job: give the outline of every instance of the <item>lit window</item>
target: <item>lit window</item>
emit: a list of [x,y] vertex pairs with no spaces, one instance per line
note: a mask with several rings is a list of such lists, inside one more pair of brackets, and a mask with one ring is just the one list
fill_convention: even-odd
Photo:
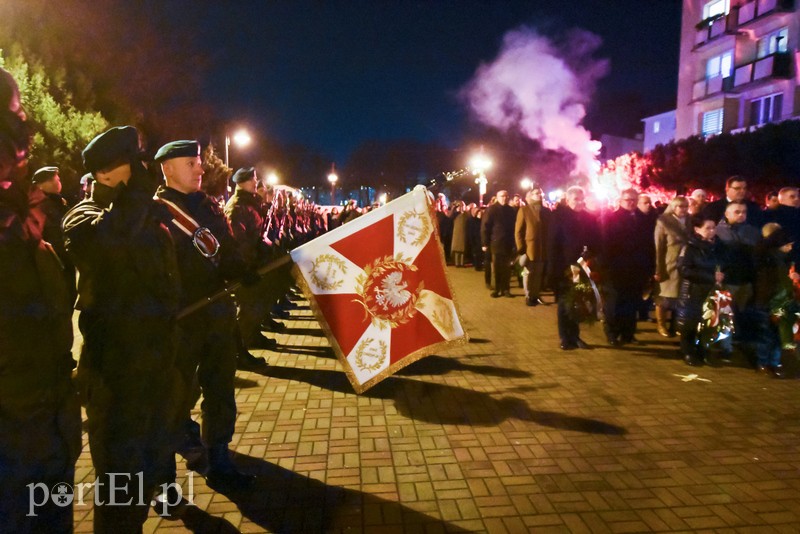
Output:
[[703,13],[703,20],[720,15],[726,15],[729,11],[729,0],[713,0],[704,4]]
[[653,124],[653,133],[659,133],[660,129],[660,121],[656,120]]
[[757,56],[759,59],[777,52],[786,52],[788,49],[788,28],[783,28],[771,33],[758,40]]
[[708,60],[706,64],[706,78],[713,78],[721,76],[723,78],[731,77],[733,64],[733,51],[729,50],[718,56],[713,57]]
[[751,106],[750,125],[761,125],[772,122],[779,121],[782,115],[782,107],[783,93],[777,93],[751,101]]
[[722,133],[723,115],[723,108],[718,109],[703,113],[702,120],[702,135],[705,137],[715,135]]

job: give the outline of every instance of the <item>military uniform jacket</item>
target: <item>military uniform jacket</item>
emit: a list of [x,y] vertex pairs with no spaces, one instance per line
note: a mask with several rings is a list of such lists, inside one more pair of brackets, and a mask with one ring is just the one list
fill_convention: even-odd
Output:
[[209,229],[219,243],[219,249],[214,257],[208,258],[201,254],[195,246],[191,237],[177,227],[172,221],[172,217],[167,225],[175,243],[182,283],[181,303],[184,307],[223,288],[226,282],[243,276],[246,270],[237,242],[234,240],[228,220],[216,201],[201,191],[185,194],[171,188],[162,186],[155,192],[158,198],[170,201],[195,220],[199,226]]
[[[225,212],[229,219],[234,238],[239,245],[245,264],[253,268],[266,261],[269,257],[269,249],[263,239],[263,233],[266,227],[265,209],[260,197],[256,194],[245,191],[241,189],[237,189],[234,194],[228,201],[225,207]],[[277,227],[272,229],[277,231]]]
[[108,382],[117,383],[168,367],[174,360],[175,317],[179,303],[180,281],[174,245],[166,224],[168,214],[163,206],[153,200],[151,192],[131,179],[130,186],[121,185],[112,205],[111,199],[116,191],[97,183],[92,198],[79,203],[67,213],[62,223],[66,247],[80,273],[78,306],[81,311],[80,325],[84,338],[81,369],[100,372]]
[[0,420],[6,417],[26,418],[35,416],[38,409],[49,410],[63,402],[64,395],[71,394],[72,302],[57,259],[52,249],[43,242],[42,235],[44,217],[38,208],[44,196],[40,190],[32,191],[29,196],[14,185],[7,188],[0,187]]

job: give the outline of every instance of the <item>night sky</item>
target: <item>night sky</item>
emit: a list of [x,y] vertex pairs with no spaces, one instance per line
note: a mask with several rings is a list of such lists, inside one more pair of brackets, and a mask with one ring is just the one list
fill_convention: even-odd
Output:
[[641,130],[641,117],[675,108],[681,1],[677,0],[465,1],[286,1],[194,2],[161,3],[174,24],[193,24],[198,45],[209,54],[211,69],[201,93],[211,99],[229,125],[244,124],[266,137],[305,144],[343,161],[360,142],[371,139],[436,141],[455,148],[471,127],[466,107],[455,95],[471,78],[480,64],[495,59],[505,34],[523,24],[557,40],[575,27],[599,34],[604,43],[593,57],[610,60],[610,72],[599,83],[584,123],[596,138],[603,133],[631,135]]

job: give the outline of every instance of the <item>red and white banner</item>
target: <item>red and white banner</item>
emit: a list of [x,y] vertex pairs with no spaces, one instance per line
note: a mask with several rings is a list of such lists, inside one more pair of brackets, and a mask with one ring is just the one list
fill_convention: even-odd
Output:
[[446,275],[444,259],[428,192],[422,186],[384,206],[361,216],[291,252],[297,278],[310,301],[318,319],[356,392],[361,393],[405,366],[450,344],[467,342]]

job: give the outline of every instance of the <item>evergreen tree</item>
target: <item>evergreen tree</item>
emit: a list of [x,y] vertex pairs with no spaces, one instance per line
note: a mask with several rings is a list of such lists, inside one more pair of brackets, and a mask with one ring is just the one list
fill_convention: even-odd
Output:
[[108,123],[99,112],[78,110],[72,103],[72,96],[61,80],[50,77],[41,63],[35,57],[24,57],[18,47],[13,47],[8,54],[0,49],[0,66],[8,70],[16,79],[20,89],[23,105],[33,132],[33,139],[29,164],[29,168],[33,171],[43,166],[54,165],[59,167],[61,177],[64,182],[65,195],[70,196],[77,190],[80,176],[84,173],[81,157],[81,151],[94,136],[108,128]]

